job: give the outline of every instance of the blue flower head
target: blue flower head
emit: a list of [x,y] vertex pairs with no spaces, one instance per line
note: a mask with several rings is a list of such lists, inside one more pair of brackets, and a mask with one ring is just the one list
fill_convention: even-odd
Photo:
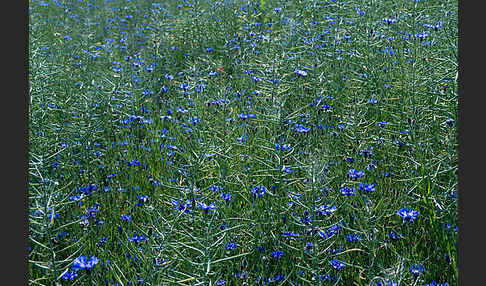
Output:
[[272,253],[271,251],[271,256],[277,259],[280,259],[281,257],[284,253],[283,251],[273,251]]
[[373,184],[361,184],[359,188],[361,190],[365,192],[367,192],[371,193],[375,191],[375,185]]
[[424,32],[416,34],[416,37],[422,40],[426,39],[428,36],[426,32]]
[[355,188],[343,187],[340,190],[341,194],[348,196],[355,195],[356,190]]
[[177,201],[172,202],[172,208],[176,210],[183,211],[186,213],[190,213],[190,208],[192,207],[192,203],[188,200],[187,199],[185,203]]
[[70,281],[74,280],[78,275],[76,272],[70,270],[68,271],[62,275],[62,279]]
[[130,221],[131,219],[131,215],[123,214],[121,216],[122,220],[126,221]]
[[307,72],[303,70],[296,69],[295,73],[302,77],[307,76]]
[[393,18],[384,18],[382,19],[383,23],[389,24],[394,23],[396,23],[397,20]]
[[295,125],[290,129],[292,129],[297,132],[301,133],[305,133],[309,132],[311,128],[309,127],[305,127],[305,126],[301,124],[297,124]]
[[418,211],[417,211],[412,208],[403,208],[399,210],[398,209],[397,214],[401,217],[402,217],[404,221],[411,222],[417,219],[418,217]]
[[449,127],[452,127],[454,124],[454,120],[452,118],[448,118],[445,122]]
[[344,263],[336,259],[332,259],[334,260],[330,261],[331,266],[335,269],[338,270],[342,269],[345,265]]
[[287,237],[291,239],[293,239],[294,237],[298,237],[301,235],[297,233],[292,232],[294,231],[290,231],[288,232],[282,232],[282,236]]
[[409,267],[409,272],[415,277],[416,277],[420,274],[424,272],[424,270],[423,265],[415,264],[410,266]]
[[139,242],[144,242],[146,241],[146,237],[143,235],[138,235],[134,234],[133,237],[130,237],[128,238],[130,242],[141,243]]
[[363,171],[359,171],[355,169],[350,169],[348,173],[348,176],[352,179],[356,179],[360,177],[363,177],[364,176],[364,172]]
[[226,201],[227,202],[229,202],[231,198],[231,193],[226,193],[222,192],[221,195],[222,199]]
[[262,197],[266,194],[267,190],[266,186],[258,185],[251,189],[251,194],[254,196]]
[[203,210],[206,211],[215,209],[216,207],[214,203],[209,204],[211,205],[207,205],[207,204],[202,202],[198,202],[198,207]]
[[424,284],[423,286],[449,286],[449,284],[450,283],[446,282],[442,284],[442,283],[440,284],[435,281],[434,279],[432,282],[428,284]]
[[385,282],[376,282],[376,286],[398,286],[398,283],[394,281],[388,280]]
[[227,251],[228,250],[232,250],[236,248],[237,246],[238,245],[234,242],[230,242],[232,243],[228,243],[226,246]]
[[80,256],[73,261],[73,264],[72,268],[75,272],[76,271],[80,269],[91,270],[99,261],[99,259],[97,257],[93,256],[90,258],[89,259],[85,256]]

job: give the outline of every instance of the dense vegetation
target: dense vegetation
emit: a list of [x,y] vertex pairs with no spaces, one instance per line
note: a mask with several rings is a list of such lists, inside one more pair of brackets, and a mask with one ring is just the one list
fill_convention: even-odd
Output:
[[29,285],[200,285],[456,285],[458,279],[457,256],[457,42],[457,0],[349,0],[243,1],[29,0]]

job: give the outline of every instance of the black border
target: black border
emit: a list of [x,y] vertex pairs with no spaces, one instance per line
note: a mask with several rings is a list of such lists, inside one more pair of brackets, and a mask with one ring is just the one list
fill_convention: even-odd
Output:
[[3,132],[2,140],[4,153],[3,160],[4,173],[2,188],[3,197],[2,216],[4,223],[2,237],[4,250],[2,259],[4,272],[3,279],[12,280],[14,283],[2,282],[6,285],[28,285],[28,166],[28,119],[29,114],[28,105],[29,99],[28,60],[29,34],[28,29],[29,17],[28,12],[29,0],[15,1],[7,3],[12,5],[4,5],[2,21],[3,33],[3,41],[2,46],[3,50],[3,83],[7,85],[7,89],[2,89],[3,108],[2,117],[3,124],[6,128]]
[[[484,53],[482,43],[477,36],[483,35],[482,26],[478,26],[476,19],[483,19],[482,10],[470,5],[466,9],[465,1],[459,1],[459,35],[458,118],[458,191],[459,213],[458,218],[458,251],[459,285],[481,285],[485,282],[475,282],[483,280],[481,276],[484,271],[480,251],[484,242],[481,233],[484,225],[481,212],[485,207],[482,198],[484,191],[482,187],[485,184],[478,180],[484,179],[483,169],[480,164],[483,163],[479,156],[478,151],[483,149],[482,135],[485,129],[481,127],[484,120],[484,105],[475,101],[482,98],[481,87],[477,88],[473,85],[482,85],[485,81],[481,70],[477,71],[474,66],[479,63],[479,57]],[[465,37],[466,31],[471,35],[469,38]],[[474,3],[469,0],[469,4]]]

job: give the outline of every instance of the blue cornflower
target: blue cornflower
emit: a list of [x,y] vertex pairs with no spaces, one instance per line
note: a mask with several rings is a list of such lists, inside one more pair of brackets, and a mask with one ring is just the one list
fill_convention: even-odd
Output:
[[422,40],[426,39],[428,36],[426,32],[422,32],[421,34],[416,34],[416,37]]
[[276,150],[281,151],[286,151],[291,149],[290,144],[286,144],[282,145],[277,143],[276,145],[275,143],[275,146]]
[[272,253],[271,251],[271,256],[277,259],[280,259],[281,257],[284,253],[283,251],[273,251]]
[[312,249],[313,247],[314,249],[314,244],[311,242],[306,242],[305,249],[307,251],[311,251]]
[[202,202],[198,202],[198,207],[203,210],[207,211],[208,210],[212,210],[216,208],[215,204],[213,203],[212,203],[209,205],[206,204]]
[[103,238],[100,238],[97,244],[98,246],[102,246],[107,242],[107,238],[105,237],[101,237]]
[[278,276],[268,278],[268,283],[270,283],[283,280],[285,279],[286,275],[280,274],[276,275]]
[[347,241],[351,242],[356,241],[361,241],[362,239],[362,235],[350,234],[345,237]]
[[142,93],[144,95],[153,95],[155,92],[153,90],[145,89],[144,89]]
[[337,210],[338,209],[334,206],[326,205],[322,205],[318,207],[316,207],[316,213],[320,216],[327,216],[327,215],[331,214]]
[[195,125],[196,124],[201,121],[200,120],[200,119],[196,117],[190,117],[189,120],[191,123]]
[[297,124],[293,126],[292,129],[297,132],[302,133],[306,133],[310,131],[310,127],[305,127],[305,126],[301,124]]
[[345,265],[344,263],[336,259],[332,259],[334,260],[330,261],[331,266],[337,270],[338,270],[342,269]]
[[226,201],[227,202],[229,202],[231,198],[231,193],[226,193],[222,192],[221,195],[222,199]]
[[343,187],[340,190],[341,194],[348,196],[355,195],[356,190],[355,188]]
[[282,171],[284,171],[286,173],[293,173],[294,171],[294,169],[290,169],[289,167],[283,166]]
[[122,220],[126,221],[130,221],[131,219],[131,215],[123,214],[121,216]]
[[377,125],[381,127],[386,127],[384,126],[391,124],[387,121],[380,121],[376,123]]
[[228,250],[232,250],[236,248],[237,246],[238,245],[234,242],[230,242],[232,243],[228,243],[226,246],[227,251]]
[[395,173],[392,172],[385,172],[383,173],[384,177],[389,177]]
[[296,69],[295,72],[297,74],[301,76],[307,76],[307,72],[303,70]]
[[360,150],[359,153],[359,154],[366,158],[367,157],[371,157],[372,155],[372,151],[367,149],[362,149],[364,150]]
[[134,234],[133,237],[130,237],[128,238],[130,242],[133,242],[138,243],[146,241],[146,237],[143,235],[138,235]]
[[360,190],[371,193],[375,191],[375,185],[373,184],[361,184],[359,188]]
[[449,127],[452,127],[454,124],[454,120],[452,118],[448,118],[445,122]]
[[177,109],[176,107],[176,111],[179,113],[185,113],[189,112],[189,110],[182,108],[178,107]]
[[213,191],[217,191],[222,189],[222,188],[221,186],[211,185],[209,188],[209,190]]
[[254,196],[263,197],[266,193],[268,191],[266,187],[261,185],[257,185],[251,189],[251,194]]
[[190,87],[190,85],[189,84],[181,83],[179,86],[179,88],[185,91],[189,89]]
[[393,18],[383,18],[382,21],[387,24],[394,23],[396,23],[397,20]]
[[147,202],[149,198],[147,195],[143,195],[141,196],[137,195],[137,197],[139,201],[137,204],[138,206],[142,206],[144,202],[145,204],[146,200]]
[[399,210],[398,209],[397,214],[401,217],[402,217],[404,221],[411,222],[417,219],[418,217],[418,211],[417,211],[412,208],[403,208]]
[[56,240],[60,240],[64,237],[66,237],[70,234],[66,232],[59,232],[58,234],[57,232],[56,239]]
[[300,234],[296,233],[295,233],[292,231],[288,232],[282,232],[282,236],[289,237],[291,238],[300,236]]
[[351,163],[352,163],[356,160],[355,159],[351,157],[347,157],[346,159],[345,157],[345,161]]
[[241,119],[254,118],[256,117],[255,114],[250,112],[250,113],[245,112],[243,113],[238,114],[238,117]]
[[75,271],[79,270],[80,269],[91,270],[99,261],[99,259],[97,257],[93,256],[90,258],[89,259],[85,256],[80,256],[73,261],[72,269]]
[[80,194],[76,195],[70,196],[70,200],[73,201],[79,201],[83,198],[83,194]]
[[70,281],[74,280],[78,275],[75,271],[72,271],[70,270],[68,271],[62,275],[62,279]]
[[353,168],[349,170],[348,175],[351,179],[358,179],[356,178],[362,177],[364,176],[364,172],[362,171],[357,170]]
[[383,283],[384,282],[376,282],[376,286],[398,286],[398,283],[394,281],[388,280],[387,281]]
[[312,222],[312,219],[308,216],[304,216],[300,221],[307,224]]
[[252,80],[255,82],[263,81],[262,80],[262,78],[257,76],[252,76]]
[[374,104],[375,104],[379,101],[378,100],[374,98],[370,98],[367,103]]
[[398,234],[392,230],[390,230],[389,236],[392,240],[396,240],[401,238],[402,236],[399,234]]
[[431,282],[432,283],[421,285],[424,286],[449,286],[449,282],[448,284],[447,282],[442,284],[441,282],[441,284],[437,283],[435,280]]
[[409,272],[415,277],[417,277],[419,274],[423,273],[424,269],[423,270],[423,265],[415,264],[410,266],[409,267]]
[[174,76],[167,74],[165,74],[165,78],[169,80],[173,80],[174,78]]
[[190,208],[192,207],[192,203],[188,200],[187,199],[185,203],[182,203],[177,200],[177,201],[172,202],[172,207],[173,209],[181,211],[184,210],[184,212],[189,213],[190,213]]
[[340,229],[339,225],[335,224],[326,230],[323,231],[325,232],[319,231],[318,234],[319,236],[325,239],[327,239],[333,236],[337,233],[338,233],[339,229]]
[[48,214],[49,221],[50,220],[52,221],[59,218],[60,216],[60,214],[59,213],[55,213],[52,211],[51,210]]

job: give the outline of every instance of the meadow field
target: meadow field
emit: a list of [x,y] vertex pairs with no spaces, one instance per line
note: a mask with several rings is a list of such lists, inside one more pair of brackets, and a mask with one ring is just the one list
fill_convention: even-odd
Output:
[[383,286],[401,285],[434,286],[457,285],[458,197],[457,113],[458,109],[458,2],[451,0],[272,0],[191,0],[29,0],[29,237],[28,260],[29,285],[249,285],[360,285]]

